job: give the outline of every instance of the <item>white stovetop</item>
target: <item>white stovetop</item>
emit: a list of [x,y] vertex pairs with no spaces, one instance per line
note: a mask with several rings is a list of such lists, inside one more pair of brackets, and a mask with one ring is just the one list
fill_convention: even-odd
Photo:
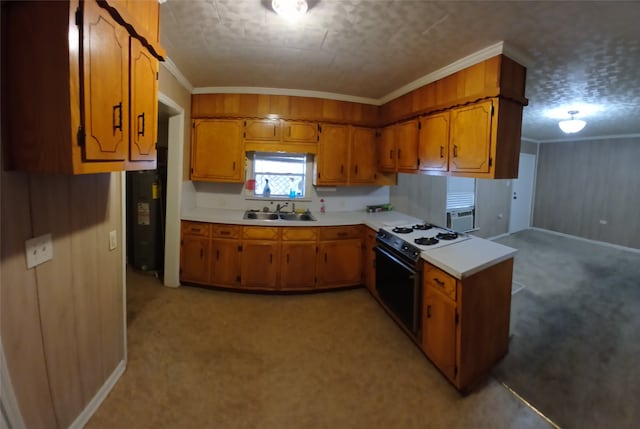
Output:
[[[194,207],[183,209],[182,220],[247,225],[272,226],[332,226],[364,224],[375,230],[382,228],[391,229],[396,226],[411,225],[424,222],[424,219],[420,219],[395,211],[372,213],[367,213],[363,211],[320,213],[312,213],[318,220],[314,222],[302,221],[284,221],[246,220],[242,219],[245,210],[229,210]],[[421,258],[459,279],[468,277],[493,265],[513,257],[517,250],[485,239],[467,235],[467,239],[437,248],[422,250]]]

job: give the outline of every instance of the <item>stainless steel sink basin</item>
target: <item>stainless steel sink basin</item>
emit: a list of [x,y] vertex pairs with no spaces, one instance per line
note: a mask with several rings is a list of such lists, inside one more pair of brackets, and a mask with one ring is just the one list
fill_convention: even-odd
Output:
[[317,219],[309,213],[293,213],[289,212],[285,213],[263,212],[248,210],[244,213],[243,219],[256,220],[274,220],[297,221],[314,221]]

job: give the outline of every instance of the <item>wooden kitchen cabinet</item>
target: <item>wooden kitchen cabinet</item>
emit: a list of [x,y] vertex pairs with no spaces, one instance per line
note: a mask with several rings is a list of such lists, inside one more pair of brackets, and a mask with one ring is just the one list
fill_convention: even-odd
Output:
[[411,120],[405,122],[385,127],[381,131],[378,143],[378,166],[381,172],[397,172],[416,173],[418,166],[418,151],[419,121],[415,120]]
[[241,233],[242,229],[241,226],[221,224],[212,224],[211,229],[210,258],[209,262],[210,266],[209,284],[220,286],[237,287],[240,283],[241,268],[240,264],[241,260]]
[[455,278],[429,263],[424,264],[423,279],[422,331],[421,346],[426,355],[459,390],[466,391],[488,374],[491,367],[508,352],[509,328],[513,257],[460,280]]
[[189,282],[201,284],[208,284],[209,279],[210,225],[207,223],[183,221],[181,227],[180,272],[180,278],[181,282]]
[[139,40],[132,38],[130,40],[131,46],[130,50],[131,56],[131,81],[130,118],[131,130],[130,161],[156,161],[156,154],[158,111],[158,61],[149,51],[144,48]]
[[450,172],[489,173],[491,164],[491,130],[493,111],[493,100],[488,100],[451,110],[451,129],[449,150]]
[[[150,72],[141,77],[140,64],[141,49],[149,57],[143,61],[157,68],[158,54],[140,46],[135,27],[123,25],[112,16],[106,4],[89,0],[61,2],[10,2],[3,5],[3,79],[11,83],[2,91],[4,144],[7,148],[7,168],[26,171],[48,173],[81,174],[120,171],[127,169],[155,168],[155,141],[142,143],[143,151],[137,151],[131,139],[130,94],[135,97],[136,109],[141,102],[139,94],[143,91],[147,100],[143,105],[157,104],[156,76],[150,79]],[[155,136],[157,121],[152,120],[153,113],[145,113],[145,137]]]
[[244,183],[244,172],[243,121],[227,119],[195,119],[192,124],[191,171],[191,181],[202,181],[240,183]]
[[450,113],[446,111],[422,117],[419,136],[418,155],[419,170],[424,172],[437,171],[442,171],[446,172],[448,170],[449,150],[449,121]]
[[363,255],[363,261],[364,265],[363,270],[363,281],[369,291],[373,296],[377,297],[377,292],[375,287],[376,281],[376,255],[375,251],[376,243],[376,231],[370,228],[366,227],[364,238]]
[[315,165],[314,185],[321,186],[331,186],[347,184],[348,175],[349,137],[349,128],[347,125],[325,124],[320,124],[320,136],[318,146],[318,152]]
[[375,184],[377,177],[377,163],[376,140],[376,130],[371,128],[357,127],[352,127],[350,137],[349,166],[349,173],[348,182],[351,184]]
[[250,119],[243,122],[244,127],[243,136],[245,143],[254,141],[263,142],[279,143],[282,137],[281,132],[281,124],[279,120],[275,119]]
[[362,284],[362,232],[360,226],[346,226],[344,227],[324,227],[320,229],[318,247],[317,274],[317,281],[318,287],[335,287]]
[[241,266],[241,285],[246,288],[269,289],[276,289],[278,279],[279,261],[279,239],[280,233],[279,228],[273,227],[264,227],[244,226],[243,231]]
[[282,120],[283,135],[282,138],[284,142],[305,143],[316,144],[319,138],[318,129],[318,123],[312,122]]
[[315,287],[316,275],[317,228],[311,228],[295,227],[295,228],[282,228],[281,247],[280,276],[280,288],[284,290],[307,290]]

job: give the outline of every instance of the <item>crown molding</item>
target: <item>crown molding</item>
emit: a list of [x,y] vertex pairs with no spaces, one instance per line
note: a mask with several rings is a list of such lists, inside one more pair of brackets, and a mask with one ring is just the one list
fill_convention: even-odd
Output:
[[164,61],[160,63],[170,74],[174,76],[178,81],[189,93],[193,93],[194,87],[190,82],[182,73],[171,59],[167,55]]

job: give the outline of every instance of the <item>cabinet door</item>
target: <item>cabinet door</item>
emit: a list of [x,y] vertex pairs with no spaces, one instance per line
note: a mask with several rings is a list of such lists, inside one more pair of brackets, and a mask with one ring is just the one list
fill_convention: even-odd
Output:
[[211,242],[210,269],[210,284],[224,286],[237,286],[240,282],[240,240],[214,239]]
[[279,266],[278,261],[279,254],[278,249],[278,242],[257,240],[244,240],[242,246],[241,269],[241,283],[243,287],[252,288],[271,289],[275,289],[277,282],[277,274]]
[[90,161],[125,160],[128,156],[129,123],[128,119],[129,105],[129,37],[126,29],[115,22],[106,9],[102,9],[94,2],[84,2],[84,14],[82,34],[83,42],[83,68],[84,108],[83,112],[84,130],[84,159]]
[[209,239],[185,236],[181,241],[180,264],[180,281],[207,284],[209,279]]
[[151,161],[156,159],[157,128],[158,118],[158,103],[157,99],[158,89],[158,61],[137,39],[131,38],[131,115],[130,122],[131,128],[130,161]]
[[159,41],[158,32],[159,2],[156,0],[129,0],[127,3],[127,9],[129,13],[135,20],[137,25],[139,25],[142,31],[152,37],[152,41]]
[[394,133],[395,145],[397,153],[397,171],[416,172],[418,165],[418,150],[419,124],[418,120],[414,120],[398,124],[394,128]]
[[451,110],[451,129],[449,155],[450,171],[465,172],[481,172],[488,173],[490,169],[491,137],[491,124],[493,112],[493,100],[489,100],[479,103]]
[[387,172],[396,172],[396,159],[394,139],[394,126],[389,126],[380,130],[377,143],[378,153],[378,167],[380,171]]
[[423,324],[422,341],[423,349],[426,354],[439,369],[451,380],[455,380],[456,372],[456,323],[455,319],[456,311],[455,303],[430,287],[426,287],[423,303]]
[[326,185],[347,184],[347,176],[349,148],[349,128],[345,125],[337,125],[323,124],[321,128],[317,160],[317,169],[316,184],[321,185]]
[[280,281],[282,289],[288,290],[299,289],[310,289],[315,286],[316,266],[316,242],[283,242],[281,245],[281,260],[280,271],[281,277]]
[[238,120],[194,120],[191,152],[191,180],[243,183],[244,179],[244,156],[242,142],[242,122]]
[[257,120],[245,120],[244,123],[244,134],[243,134],[245,141],[279,142],[281,138],[281,129],[279,120],[263,119]]
[[448,167],[449,124],[449,112],[444,112],[427,116],[422,118],[419,139],[418,158],[419,156],[419,169],[422,171],[447,171]]
[[349,239],[345,240],[339,240],[319,243],[318,262],[318,286],[324,286],[357,285],[361,283],[362,267],[362,248],[360,239]]
[[353,127],[351,135],[349,183],[375,183],[377,170],[376,155],[376,133],[374,129],[369,128]]
[[311,122],[283,121],[283,140],[287,142],[317,143],[318,139],[318,124]]

